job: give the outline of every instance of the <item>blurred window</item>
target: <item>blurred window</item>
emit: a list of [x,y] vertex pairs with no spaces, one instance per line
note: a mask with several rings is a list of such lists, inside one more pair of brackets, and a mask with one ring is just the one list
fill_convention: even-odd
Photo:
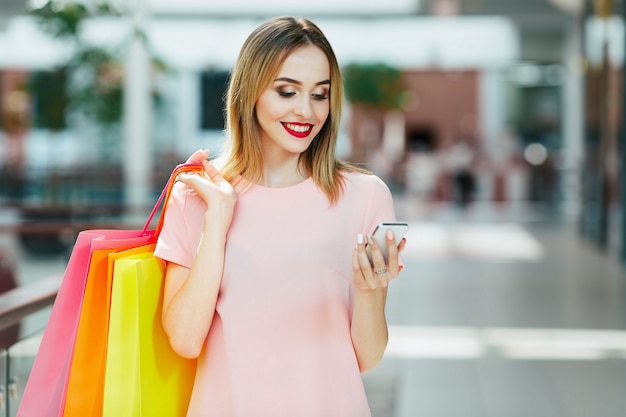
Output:
[[224,112],[226,91],[228,82],[229,74],[227,71],[205,71],[201,73],[201,129],[206,130],[217,129],[222,130],[225,126]]
[[66,128],[66,113],[68,106],[68,97],[66,89],[67,83],[67,71],[63,69],[52,71],[34,71],[30,77],[29,84],[32,100],[32,119],[33,127],[54,130],[61,130]]
[[423,152],[433,152],[437,147],[437,142],[436,135],[432,128],[428,126],[418,126],[407,129],[407,147],[410,151]]

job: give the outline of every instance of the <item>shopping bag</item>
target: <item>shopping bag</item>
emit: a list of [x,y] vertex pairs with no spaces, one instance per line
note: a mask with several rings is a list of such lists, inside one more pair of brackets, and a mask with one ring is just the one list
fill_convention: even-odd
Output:
[[142,245],[154,240],[153,231],[147,234],[142,231],[124,230],[92,230],[79,233],[71,255],[36,356],[18,409],[17,417],[61,417],[63,413],[68,376],[83,298],[91,260],[91,255],[94,251],[131,245]]
[[155,257],[152,248],[150,252],[138,253],[129,252],[128,256],[116,256],[114,263],[104,395],[103,417],[138,416],[185,416],[195,376],[195,361],[180,357],[171,348],[161,323],[161,318],[165,265],[161,260]]
[[112,273],[113,269],[112,261],[118,256],[127,256],[132,253],[143,253],[154,249],[154,244],[128,248],[116,248],[96,250],[92,253],[92,258],[83,299],[83,307],[80,314],[67,388],[63,417],[97,416],[101,413],[103,406],[103,396],[107,341],[107,330],[108,326],[111,296]]
[[197,361],[183,358],[173,351],[168,338],[163,328],[161,319],[162,313],[165,265],[163,261],[152,254],[151,258],[136,263],[138,303],[139,341],[139,371],[142,411],[142,417],[165,415],[174,417],[186,415],[194,384]]
[[[139,230],[88,230],[80,232],[75,243],[36,356],[17,412],[17,417],[59,417],[63,416],[70,373],[79,324],[79,320],[84,304],[84,298],[88,280],[107,279],[102,273],[104,255],[107,255],[106,263],[108,269],[108,253],[130,248],[143,246],[155,242],[162,227],[164,216],[163,212],[155,229],[149,230],[150,225],[162,202],[168,200],[176,178],[182,172],[197,171],[202,169],[201,164],[181,164],[174,169],[167,184],[152,211],[143,229]],[[96,329],[102,331],[106,337],[107,327]],[[90,297],[87,302],[92,302]]]

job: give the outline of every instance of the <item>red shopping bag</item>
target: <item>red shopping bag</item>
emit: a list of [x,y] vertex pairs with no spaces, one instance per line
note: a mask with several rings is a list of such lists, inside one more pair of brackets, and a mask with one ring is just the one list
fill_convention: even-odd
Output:
[[[98,268],[98,264],[94,261],[101,258],[102,251],[115,252],[156,242],[164,217],[162,212],[156,229],[149,230],[150,224],[162,201],[168,200],[176,178],[181,172],[198,171],[204,168],[199,164],[181,164],[174,169],[167,184],[142,230],[88,230],[80,232],[74,246],[55,301],[17,413],[17,417],[62,417],[64,413],[65,403],[81,312],[84,307],[87,279],[107,279],[107,276],[90,275],[90,270]],[[107,328],[99,329],[106,334]],[[99,251],[100,255],[94,256]]]

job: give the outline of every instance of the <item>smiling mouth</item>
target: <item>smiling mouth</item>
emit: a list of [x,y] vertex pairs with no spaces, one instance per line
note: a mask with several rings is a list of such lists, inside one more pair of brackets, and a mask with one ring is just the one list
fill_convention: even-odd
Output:
[[288,133],[295,137],[300,138],[304,138],[308,136],[312,130],[313,126],[312,124],[306,124],[286,123],[282,123],[283,126]]

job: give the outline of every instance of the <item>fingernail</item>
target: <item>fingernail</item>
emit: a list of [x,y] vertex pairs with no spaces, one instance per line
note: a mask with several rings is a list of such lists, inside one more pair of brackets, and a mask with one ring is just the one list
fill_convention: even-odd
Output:
[[387,239],[389,240],[393,240],[394,238],[394,236],[393,231],[389,230],[388,230],[386,234]]
[[357,243],[360,245],[364,243],[364,237],[362,233],[359,233],[357,236]]
[[368,236],[368,243],[369,245],[373,245],[374,243],[374,242],[371,236]]

